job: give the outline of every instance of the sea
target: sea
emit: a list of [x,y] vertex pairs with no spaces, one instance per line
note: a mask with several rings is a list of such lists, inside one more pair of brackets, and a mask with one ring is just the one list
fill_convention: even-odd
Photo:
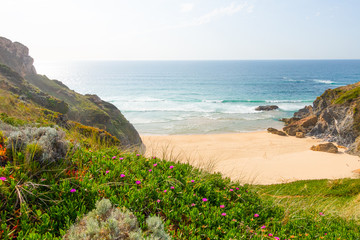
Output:
[[[265,130],[269,127],[281,128],[283,124],[279,119],[293,116],[294,112],[307,105],[312,105],[313,101],[327,89],[331,89],[360,81],[360,60],[243,60],[239,61],[90,61],[68,62],[42,62],[36,64],[37,72],[50,78],[60,80],[71,89],[83,94],[96,94],[104,100],[114,104],[142,135],[208,134],[248,132]],[[256,111],[255,108],[261,105],[277,105],[280,109],[272,111]]]

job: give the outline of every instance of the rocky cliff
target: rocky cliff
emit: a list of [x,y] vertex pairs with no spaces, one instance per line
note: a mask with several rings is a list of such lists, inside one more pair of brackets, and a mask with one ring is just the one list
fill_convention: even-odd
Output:
[[335,142],[341,145],[348,147],[348,152],[355,155],[360,155],[360,82],[354,84],[327,90],[313,102],[313,106],[308,106],[294,114],[294,117],[285,120],[286,125],[284,129],[290,136],[297,132],[303,132],[309,136],[312,136],[324,139],[331,142]]
[[106,131],[118,138],[123,146],[142,146],[142,142],[140,136],[131,123],[129,123],[119,110],[113,105],[102,100],[97,95],[83,95],[71,90],[64,84],[57,80],[50,80],[45,76],[37,74],[33,64],[33,60],[29,55],[29,49],[20,43],[14,43],[7,39],[0,37],[0,64],[5,64],[0,66],[0,84],[5,89],[16,94],[24,100],[28,99],[43,107],[62,114],[70,120],[78,122],[85,125],[95,127]]

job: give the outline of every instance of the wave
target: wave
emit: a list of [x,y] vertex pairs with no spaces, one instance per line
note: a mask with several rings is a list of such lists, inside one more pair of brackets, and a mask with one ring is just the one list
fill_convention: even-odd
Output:
[[317,79],[313,79],[314,82],[326,84],[335,84],[336,82],[329,80]]
[[313,102],[313,100],[265,100],[266,103],[304,103]]

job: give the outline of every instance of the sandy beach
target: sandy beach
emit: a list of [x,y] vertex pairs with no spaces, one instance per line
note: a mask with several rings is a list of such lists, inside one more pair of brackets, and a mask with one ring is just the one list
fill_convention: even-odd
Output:
[[284,137],[268,133],[264,132],[258,132],[227,134],[189,135],[147,136],[142,136],[143,141],[147,148],[146,153],[147,156],[156,156],[160,158],[187,163],[200,167],[212,172],[219,172],[235,181],[239,180],[241,183],[264,184],[284,183],[298,180],[313,179],[331,179],[353,177],[359,176],[351,172],[360,168],[360,157],[345,154],[343,148],[339,148],[340,152],[336,154],[311,151],[309,147],[323,142],[319,139],[307,138],[300,139],[293,137]]

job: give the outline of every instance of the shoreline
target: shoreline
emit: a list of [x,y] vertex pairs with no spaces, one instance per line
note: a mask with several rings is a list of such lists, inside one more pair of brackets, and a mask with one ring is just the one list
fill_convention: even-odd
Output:
[[360,168],[360,158],[355,156],[344,153],[345,149],[339,147],[339,153],[335,154],[322,152],[315,152],[310,150],[311,146],[324,142],[320,139],[310,138],[297,138],[289,136],[285,137],[268,133],[265,131],[258,131],[254,132],[181,135],[140,135],[146,147],[146,156],[150,157],[155,156],[159,158],[177,162],[187,163],[211,172],[221,172],[224,177],[229,177],[234,181],[239,181],[244,184],[271,184],[291,182],[297,180],[351,178],[359,176],[351,172]]

